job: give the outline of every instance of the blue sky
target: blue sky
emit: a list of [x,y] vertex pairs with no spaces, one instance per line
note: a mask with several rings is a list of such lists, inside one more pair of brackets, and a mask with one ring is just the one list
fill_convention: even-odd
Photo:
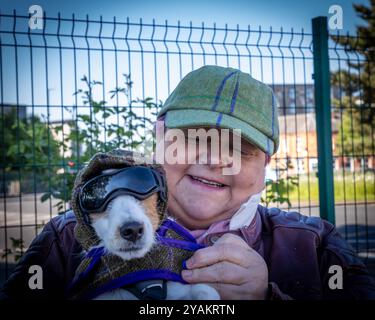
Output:
[[[78,0],[66,0],[62,1],[52,0],[0,0],[2,12],[10,13],[15,8],[19,14],[27,14],[28,7],[33,4],[38,4],[50,15],[55,16],[59,11],[63,16],[70,17],[73,12],[78,17],[84,17],[87,13],[93,18],[98,18],[101,14],[105,20],[111,20],[115,15],[119,21],[124,20],[128,17],[132,20],[143,18],[145,22],[151,21],[154,17],[156,22],[163,23],[166,18],[171,24],[180,20],[183,25],[191,21],[195,24],[204,21],[208,26],[214,22],[219,26],[226,24],[233,28],[237,23],[241,26],[256,26],[260,25],[265,28],[273,27],[277,29],[283,26],[285,30],[293,27],[297,30],[303,28],[309,32],[311,28],[311,18],[321,15],[329,16],[328,8],[334,4],[339,5],[343,8],[344,20],[344,31],[353,32],[360,21],[356,16],[352,7],[352,1],[344,0],[317,0],[313,1],[307,0],[300,1],[296,0],[264,0],[260,1],[248,0],[185,0],[181,1],[171,0]],[[368,4],[368,0],[359,0],[354,2]]]
[[[6,47],[4,43],[13,41],[11,36],[3,34],[1,39],[3,44],[3,73],[6,77],[3,96],[1,100],[7,103],[32,104],[46,106],[49,96],[49,104],[58,106],[75,104],[76,97],[72,93],[82,86],[80,79],[83,75],[91,75],[92,79],[104,82],[103,93],[98,89],[98,98],[115,104],[114,100],[109,101],[109,90],[115,87],[115,80],[122,81],[122,73],[131,74],[133,83],[133,97],[151,96],[158,100],[164,101],[170,92],[187,72],[204,64],[214,64],[211,54],[204,63],[201,56],[195,56],[194,67],[190,63],[190,55],[184,55],[180,64],[175,53],[170,55],[171,70],[167,72],[165,55],[159,53],[157,62],[158,68],[157,73],[152,54],[144,54],[144,74],[141,64],[141,56],[137,53],[131,54],[132,62],[125,53],[118,53],[119,68],[116,74],[114,67],[114,57],[112,52],[106,52],[102,58],[96,51],[91,53],[91,66],[88,66],[87,50],[77,51],[78,65],[73,68],[73,50],[62,50],[52,49],[48,50],[48,73],[46,68],[47,63],[42,49],[23,47],[18,47],[18,74],[15,68],[15,47]],[[255,1],[245,0],[191,0],[187,1],[155,0],[107,0],[103,1],[93,0],[0,0],[1,13],[10,14],[16,9],[18,15],[28,16],[28,8],[32,5],[40,5],[49,17],[56,17],[59,11],[62,17],[71,18],[73,12],[76,18],[85,18],[87,13],[91,20],[99,20],[101,15],[105,21],[112,21],[115,15],[117,21],[126,21],[127,16],[133,22],[138,22],[141,17],[144,23],[151,23],[153,18],[159,24],[164,24],[167,18],[169,25],[176,25],[179,20],[185,27],[191,20],[194,26],[201,26],[202,20],[208,28],[215,22],[218,28],[223,28],[227,22],[229,28],[235,29],[237,24],[246,31],[249,24],[254,31],[260,26],[267,31],[271,25],[276,32],[282,26],[284,31],[289,31],[293,27],[295,32],[299,32],[303,28],[306,33],[311,33],[311,18],[318,16],[329,16],[329,7],[334,4],[343,7],[343,32],[354,33],[356,24],[361,22],[355,13],[351,1],[340,0],[326,1],[321,0],[309,1],[286,0],[282,1],[270,0]],[[289,59],[282,60],[276,57],[281,54],[275,48],[272,52],[273,59],[259,59],[257,49],[254,45],[250,55],[242,58],[240,66],[236,58],[231,58],[229,64],[224,58],[218,61],[218,65],[231,66],[250,73],[254,78],[267,83],[312,83],[313,66],[310,52],[306,51],[310,58],[305,61]],[[5,18],[0,24],[0,30],[12,28]],[[48,40],[49,45],[56,45],[56,40],[52,36]],[[31,51],[33,55],[33,73],[31,69]],[[368,0],[359,0],[355,2],[368,4]],[[41,107],[36,112],[45,113],[45,108]],[[98,28],[96,23],[96,28],[91,26],[97,36]],[[262,53],[266,56],[270,54],[265,48]],[[175,35],[171,32],[167,35],[174,39]],[[253,32],[252,41],[256,40],[256,33]],[[285,36],[283,41],[287,44],[289,37]],[[57,119],[60,115],[53,112],[53,116]],[[122,37],[122,31],[118,29],[118,36]],[[18,37],[19,43],[27,40]],[[146,31],[144,26],[145,38],[149,37]],[[331,68],[337,68],[332,61]],[[290,55],[285,49],[284,56]],[[267,39],[267,34],[263,35],[262,39]],[[279,36],[275,35],[273,39],[277,40]],[[298,50],[294,50],[294,54],[299,54]],[[101,70],[105,64],[105,73]],[[195,34],[199,37],[200,29]],[[193,49],[200,52],[200,47]],[[164,32],[162,27],[158,32]],[[138,32],[134,26],[134,32]],[[119,45],[124,41],[118,41]]]

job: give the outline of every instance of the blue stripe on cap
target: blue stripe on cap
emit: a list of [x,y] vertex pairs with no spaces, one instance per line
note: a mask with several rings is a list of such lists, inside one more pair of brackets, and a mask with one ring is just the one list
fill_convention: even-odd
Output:
[[216,126],[219,127],[222,119],[223,114],[221,112],[218,116],[216,123]]
[[231,104],[230,113],[233,113],[235,108],[236,100],[238,94],[239,82],[238,77],[237,79],[234,92],[232,98]]
[[228,79],[232,76],[238,72],[239,71],[234,71],[226,75],[222,81],[219,86],[216,94],[214,103],[212,107],[212,111],[215,111],[219,102],[220,98],[221,95],[225,84]]

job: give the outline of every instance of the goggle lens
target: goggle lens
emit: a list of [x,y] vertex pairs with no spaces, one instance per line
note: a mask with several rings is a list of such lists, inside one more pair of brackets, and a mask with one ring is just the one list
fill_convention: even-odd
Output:
[[159,173],[150,168],[137,166],[139,167],[129,167],[107,174],[103,174],[90,180],[83,185],[80,194],[80,205],[82,210],[87,213],[94,212],[103,212],[109,201],[119,194],[128,194],[142,200],[154,193],[158,191],[162,192],[164,191],[164,187],[162,179]]

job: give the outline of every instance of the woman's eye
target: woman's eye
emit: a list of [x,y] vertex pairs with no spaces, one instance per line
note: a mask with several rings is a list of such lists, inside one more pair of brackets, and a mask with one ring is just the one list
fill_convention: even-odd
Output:
[[248,157],[253,155],[255,154],[251,151],[241,148],[242,149],[236,149],[234,150],[242,155],[240,156],[246,156]]

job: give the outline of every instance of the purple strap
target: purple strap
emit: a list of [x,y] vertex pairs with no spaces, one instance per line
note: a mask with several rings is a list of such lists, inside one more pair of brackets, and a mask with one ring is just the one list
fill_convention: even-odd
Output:
[[[195,238],[190,232],[180,225],[174,221],[170,219],[166,219],[162,224],[157,231],[156,239],[159,244],[191,251],[195,251],[204,247],[204,246],[197,243]],[[165,236],[168,230],[173,230],[185,240],[173,239],[166,237]]]
[[178,274],[166,269],[151,269],[149,270],[143,270],[130,273],[124,275],[118,278],[114,279],[110,281],[104,285],[86,294],[83,298],[89,300],[94,298],[108,291],[117,289],[124,286],[133,284],[141,281],[161,279],[171,281],[179,282],[184,284],[188,283]]
[[196,242],[196,240],[192,234],[186,229],[179,224],[175,222],[176,221],[170,219],[166,219],[162,224],[157,231],[157,234],[164,236],[167,230],[170,229],[174,231],[178,234],[184,238],[193,242]]

